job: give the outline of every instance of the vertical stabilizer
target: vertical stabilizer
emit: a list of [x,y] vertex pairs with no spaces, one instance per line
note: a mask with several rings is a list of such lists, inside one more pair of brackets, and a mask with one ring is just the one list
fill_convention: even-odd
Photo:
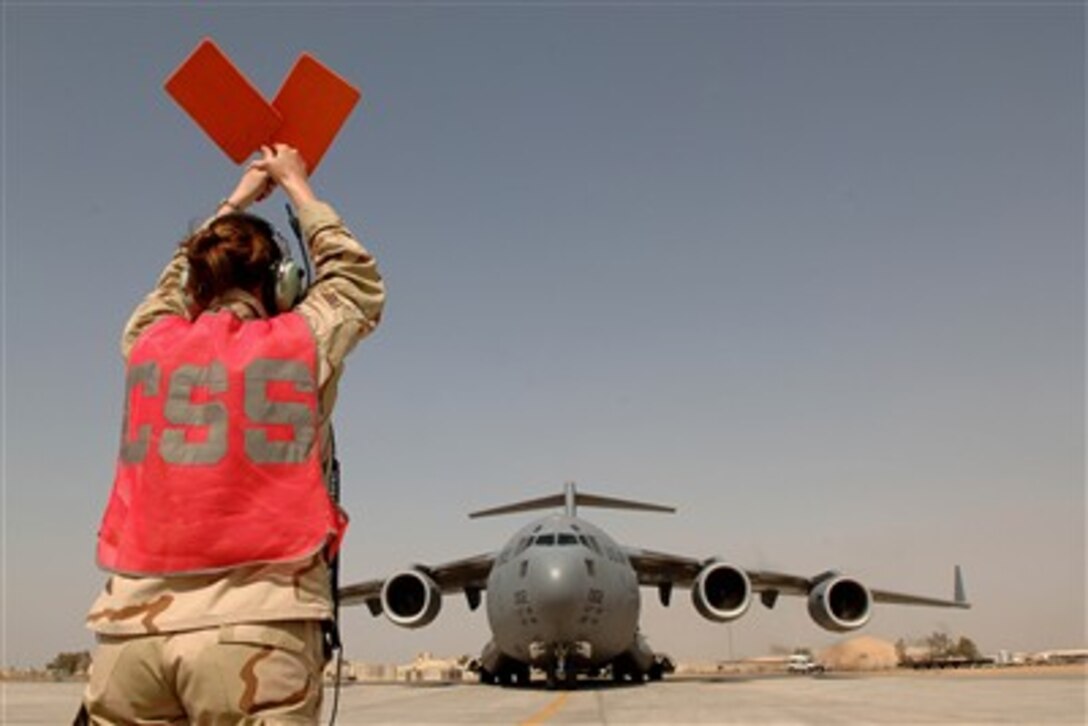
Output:
[[572,480],[564,483],[564,502],[565,514],[570,517],[576,516],[577,502],[575,484]]

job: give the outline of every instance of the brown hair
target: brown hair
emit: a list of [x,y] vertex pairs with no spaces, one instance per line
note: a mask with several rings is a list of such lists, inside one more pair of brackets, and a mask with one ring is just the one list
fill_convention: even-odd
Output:
[[240,289],[257,293],[269,314],[275,314],[273,267],[284,255],[274,240],[274,233],[270,224],[258,216],[242,213],[233,213],[218,217],[180,244],[190,265],[185,290],[195,306],[202,310],[231,289]]

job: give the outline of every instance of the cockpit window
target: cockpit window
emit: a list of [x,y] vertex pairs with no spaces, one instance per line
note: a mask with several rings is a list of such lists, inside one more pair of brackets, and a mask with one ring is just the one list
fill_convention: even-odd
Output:
[[551,546],[555,544],[555,535],[550,533],[548,534],[539,535],[534,539],[534,544],[538,545],[547,546]]
[[578,542],[577,538],[574,534],[568,533],[559,533],[558,536],[558,545],[576,545]]

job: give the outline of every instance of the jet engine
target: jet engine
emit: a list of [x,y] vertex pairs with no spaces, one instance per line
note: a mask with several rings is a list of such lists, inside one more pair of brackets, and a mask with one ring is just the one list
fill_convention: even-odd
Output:
[[440,611],[442,598],[441,593],[436,583],[424,572],[417,570],[405,570],[392,575],[383,584],[381,592],[381,602],[383,610],[391,621],[400,626],[410,628],[417,628],[425,626],[432,622]]
[[707,565],[700,571],[692,587],[692,597],[695,608],[703,617],[716,622],[726,622],[736,619],[745,613],[750,605],[752,589],[750,581],[746,573],[740,569],[725,563],[715,562]]
[[842,575],[834,575],[822,581],[811,590],[808,600],[808,610],[814,621],[825,629],[836,632],[848,632],[862,627],[870,620],[872,597],[867,587],[858,581]]

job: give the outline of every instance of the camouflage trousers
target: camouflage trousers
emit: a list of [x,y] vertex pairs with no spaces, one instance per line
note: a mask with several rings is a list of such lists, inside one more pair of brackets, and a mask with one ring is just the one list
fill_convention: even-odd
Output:
[[83,702],[92,724],[190,724],[197,726],[227,724],[318,724],[323,691],[322,674],[325,661],[320,621],[288,621],[271,623],[233,624],[191,631],[153,635],[100,636]]

